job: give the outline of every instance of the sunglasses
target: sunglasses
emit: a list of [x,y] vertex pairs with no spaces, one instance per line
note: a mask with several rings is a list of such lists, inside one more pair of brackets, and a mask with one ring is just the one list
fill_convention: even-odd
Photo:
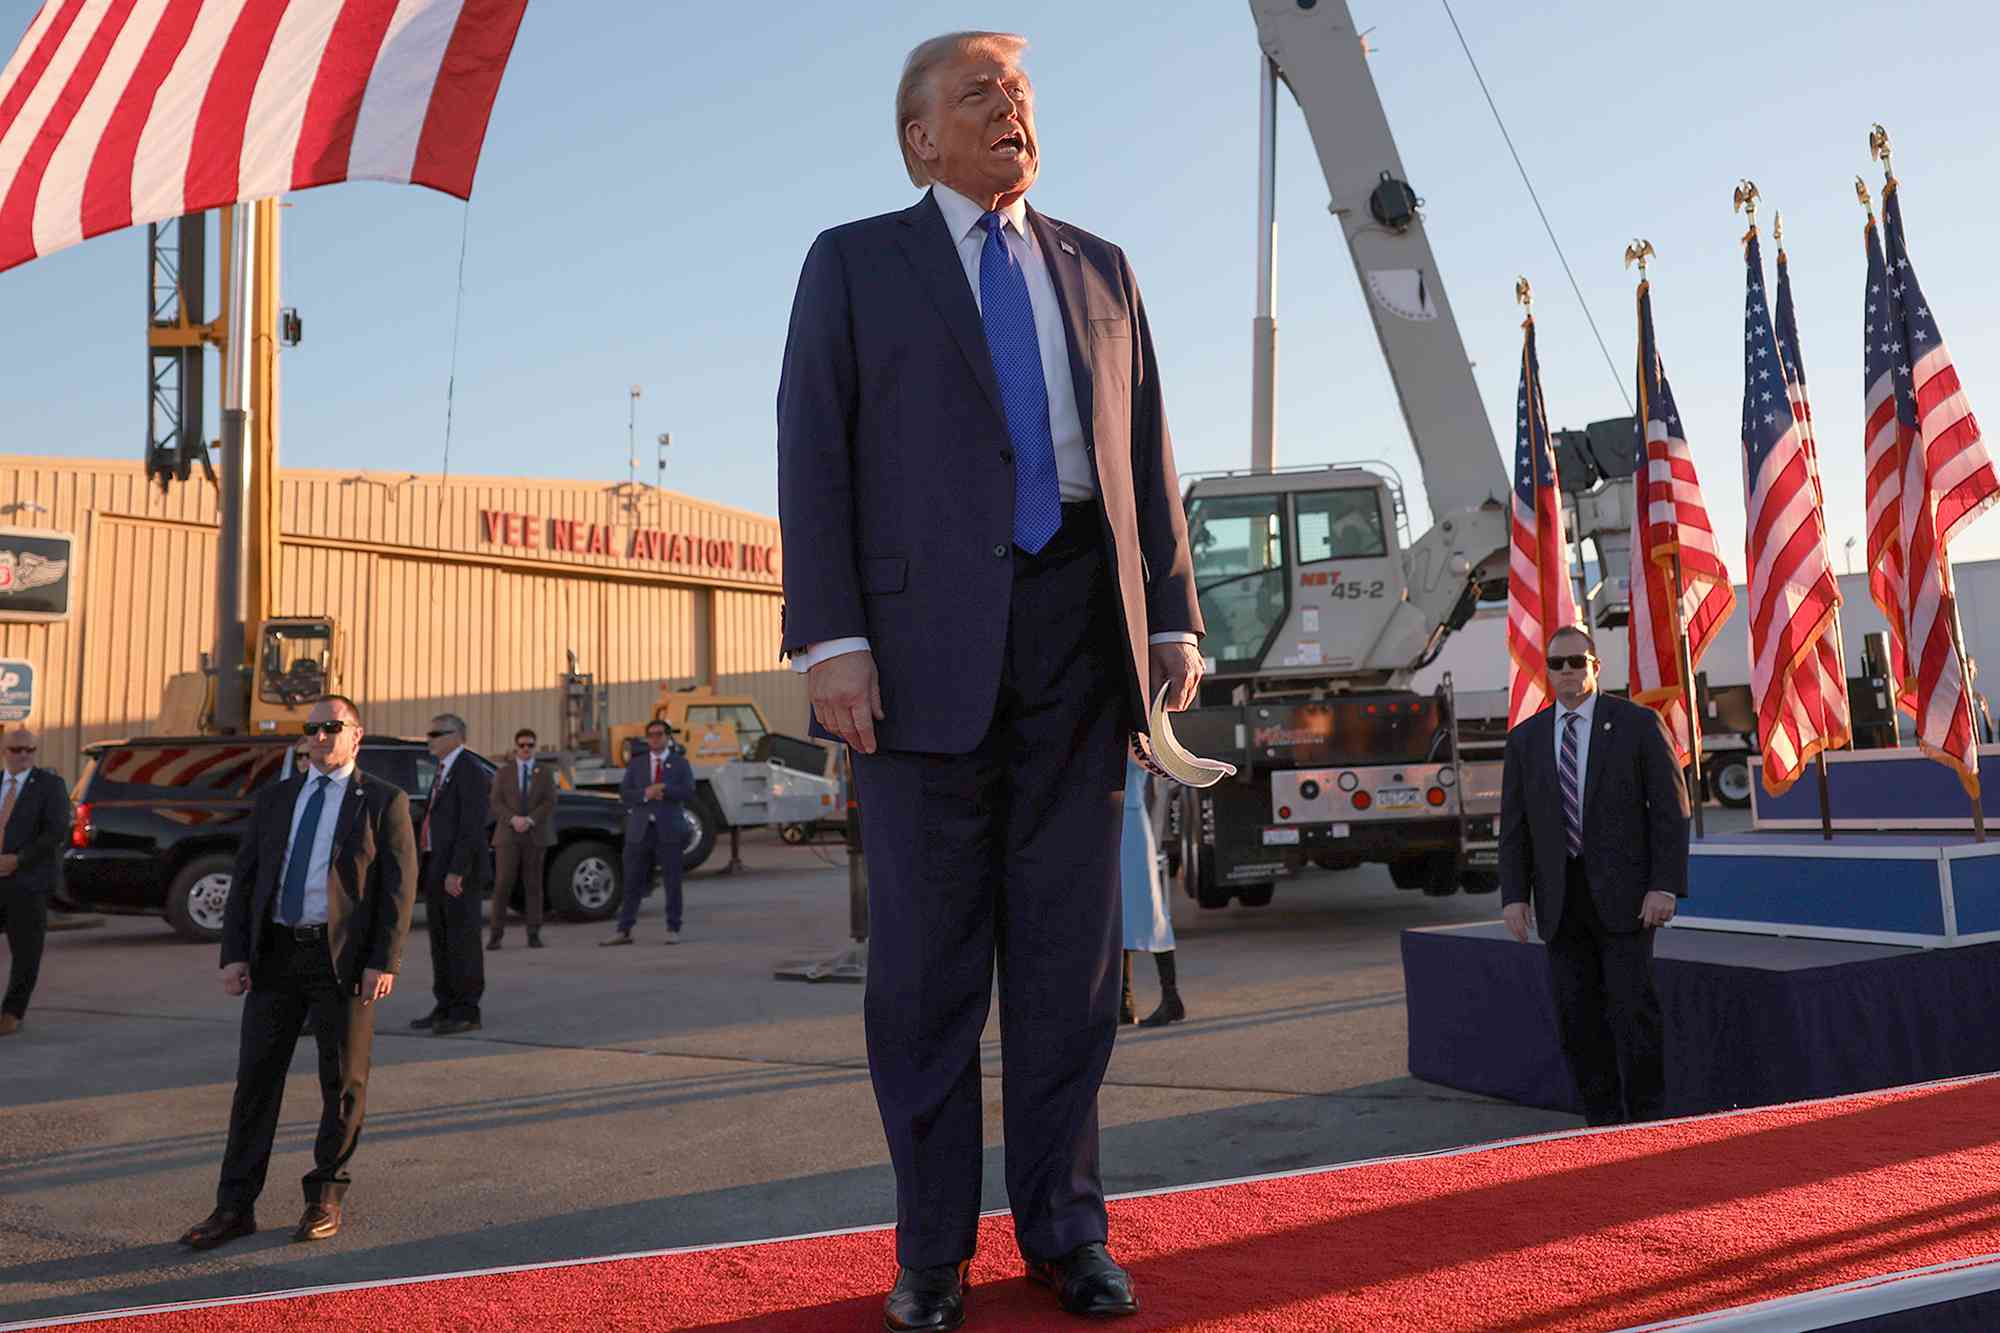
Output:
[[531,750],[536,748],[537,742],[531,741],[522,741],[517,743],[517,748],[527,750]]
[[36,753],[38,747],[29,745],[11,745],[6,748],[8,753],[19,754],[31,754]]
[[309,738],[324,736],[331,738],[337,736],[347,724],[342,720],[332,720],[321,722],[308,722],[302,725],[303,734]]
[[1550,655],[1547,659],[1547,664],[1550,670],[1560,670],[1564,669],[1583,670],[1596,660],[1591,653],[1565,655]]
[[426,734],[429,739],[437,739],[458,734],[454,731],[448,730],[429,730]]

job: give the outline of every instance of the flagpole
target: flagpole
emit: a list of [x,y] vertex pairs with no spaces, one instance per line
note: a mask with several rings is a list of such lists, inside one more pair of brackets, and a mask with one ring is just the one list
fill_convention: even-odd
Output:
[[1940,552],[1946,594],[1953,610],[1949,623],[1954,651],[1958,659],[1961,678],[1961,701],[1966,711],[1969,729],[1971,757],[1975,778],[1971,802],[1975,841],[1982,844],[1987,840],[1983,811],[1982,784],[1978,777],[1979,739],[1980,733],[1979,720],[1973,705],[1973,664],[1965,645],[1959,617],[1949,553]]
[[1833,841],[1833,831],[1830,813],[1829,783],[1825,751],[1823,747],[1815,756],[1817,775],[1817,781],[1823,841]]
[[1688,637],[1682,618],[1683,578],[1680,552],[1676,545],[1672,558],[1674,626],[1682,697],[1687,716],[1688,741],[1691,764],[1689,778],[1695,837],[1705,837],[1703,811],[1705,791],[1694,698],[1692,664]]

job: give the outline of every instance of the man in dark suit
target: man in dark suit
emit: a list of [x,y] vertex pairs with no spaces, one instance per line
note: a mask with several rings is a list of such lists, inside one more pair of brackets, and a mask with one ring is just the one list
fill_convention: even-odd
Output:
[[1200,678],[1199,612],[1150,332],[1132,268],[1116,245],[1026,207],[1040,160],[1031,89],[1015,35],[959,32],[925,42],[910,53],[897,94],[898,144],[913,184],[928,191],[913,207],[822,232],[806,257],[792,313],[778,400],[779,495],[786,554],[783,647],[807,678],[816,732],[850,744],[864,819],[872,934],[865,1012],[871,1072],[897,1178],[899,1274],[884,1315],[890,1329],[956,1327],[980,1209],[982,1087],[979,1048],[998,956],[1008,1194],[1028,1271],[1076,1314],[1136,1311],[1130,1276],[1110,1257],[1098,1159],[1097,1094],[1116,1033],[1121,941],[1118,878],[1124,755],[1152,690],[1169,683],[1172,707],[1186,707]]
[[665,897],[665,944],[678,944],[683,920],[682,869],[689,832],[683,807],[696,798],[695,782],[683,748],[671,742],[672,727],[657,717],[646,726],[647,750],[631,758],[620,787],[624,811],[622,898],[616,929],[600,946],[630,945],[641,901],[648,891],[654,866],[660,869]]
[[40,969],[48,923],[48,900],[57,883],[60,851],[71,821],[71,806],[61,778],[51,770],[33,767],[39,740],[33,731],[23,726],[0,734],[0,824],[0,927],[5,929],[11,955],[8,986],[0,1006],[0,1037],[18,1033],[24,1021]]
[[538,737],[532,729],[523,728],[514,735],[515,755],[496,772],[491,791],[492,844],[496,863],[487,949],[501,948],[509,906],[517,871],[523,885],[528,948],[543,948],[540,935],[543,913],[543,875],[547,849],[553,844],[556,785],[553,771],[536,763]]
[[430,750],[438,763],[419,834],[422,882],[433,971],[434,1009],[410,1025],[442,1037],[480,1029],[485,975],[480,942],[481,894],[488,885],[489,844],[485,826],[490,806],[488,777],[478,761],[465,749],[466,723],[455,714],[434,716],[427,734]]
[[1555,703],[1513,728],[1505,749],[1500,860],[1504,920],[1517,941],[1527,942],[1530,898],[1548,956],[1562,1047],[1591,1126],[1657,1119],[1664,1114],[1663,1022],[1652,978],[1653,934],[1674,916],[1678,897],[1685,897],[1690,807],[1673,746],[1658,712],[1598,691],[1598,661],[1592,637],[1581,627],[1565,627],[1549,638],[1548,663]]
[[204,1250],[257,1230],[253,1207],[264,1185],[287,1074],[303,1024],[310,1018],[318,1050],[322,1111],[312,1170],[303,1177],[306,1207],[293,1240],[320,1241],[337,1233],[349,1177],[346,1170],[363,1125],[376,1002],[392,993],[416,896],[416,858],[407,796],[391,784],[368,778],[354,763],[362,734],[361,719],[351,700],[330,694],[315,704],[305,725],[311,768],[259,793],[235,863],[221,946],[221,982],[225,995],[245,996],[238,1073],[215,1211],[181,1236],[182,1243]]

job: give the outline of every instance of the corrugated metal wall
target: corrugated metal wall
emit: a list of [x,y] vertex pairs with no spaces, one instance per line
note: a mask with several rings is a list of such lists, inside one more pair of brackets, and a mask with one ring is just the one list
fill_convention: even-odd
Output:
[[[476,478],[449,481],[389,475],[286,472],[281,489],[282,553],[276,613],[333,615],[341,625],[340,666],[344,686],[362,703],[371,732],[420,736],[433,713],[452,710],[468,719],[474,749],[503,751],[516,727],[527,724],[552,744],[559,734],[559,680],[569,653],[608,690],[613,721],[645,716],[663,682],[685,686],[707,675],[722,692],[753,694],[777,730],[803,735],[807,716],[803,684],[777,659],[779,588],[776,573],[713,565],[627,556],[633,528],[743,547],[777,545],[775,521],[649,489],[633,501],[597,485]],[[49,624],[0,623],[0,654],[35,664],[44,762],[73,779],[83,743],[148,730],[167,676],[196,668],[213,641],[216,492],[201,482],[149,489],[137,464],[18,457],[0,457],[0,526],[71,532],[81,568],[69,621]],[[552,519],[609,526],[617,537],[608,553],[553,551],[488,540],[480,510],[512,511]]]

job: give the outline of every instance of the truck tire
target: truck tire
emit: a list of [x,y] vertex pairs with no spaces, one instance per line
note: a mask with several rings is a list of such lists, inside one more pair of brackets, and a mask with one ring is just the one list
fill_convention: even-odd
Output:
[[1747,809],[1751,802],[1752,773],[1748,752],[1726,752],[1714,758],[1714,769],[1709,773],[1709,788],[1723,806],[1733,809]]
[[1273,899],[1275,888],[1274,880],[1240,885],[1236,887],[1236,897],[1246,908],[1262,908],[1268,906]]
[[689,840],[683,852],[683,873],[697,870],[711,856],[723,823],[719,808],[706,784],[698,787],[696,800],[683,806],[683,811],[689,830]]
[[1420,856],[1399,858],[1389,861],[1387,867],[1391,879],[1396,888],[1404,890],[1420,890],[1426,881],[1427,869],[1427,858]]
[[787,823],[779,826],[779,836],[784,843],[795,846],[803,845],[811,841],[815,831],[812,825],[803,823]]
[[618,850],[610,843],[598,841],[578,841],[561,848],[548,865],[545,876],[546,896],[550,907],[556,913],[574,920],[604,920],[615,914],[621,900],[621,865]]
[[1498,891],[1500,882],[1498,873],[1492,870],[1466,869],[1459,872],[1459,883],[1463,891],[1468,894],[1480,894]]
[[216,943],[222,938],[225,908],[233,879],[234,857],[227,854],[213,853],[193,858],[172,880],[165,902],[165,916],[171,927],[185,939],[200,943]]
[[1388,866],[1392,881],[1399,889],[1420,890],[1428,896],[1448,896],[1459,891],[1457,856],[1455,852],[1442,850],[1398,858],[1390,862]]

